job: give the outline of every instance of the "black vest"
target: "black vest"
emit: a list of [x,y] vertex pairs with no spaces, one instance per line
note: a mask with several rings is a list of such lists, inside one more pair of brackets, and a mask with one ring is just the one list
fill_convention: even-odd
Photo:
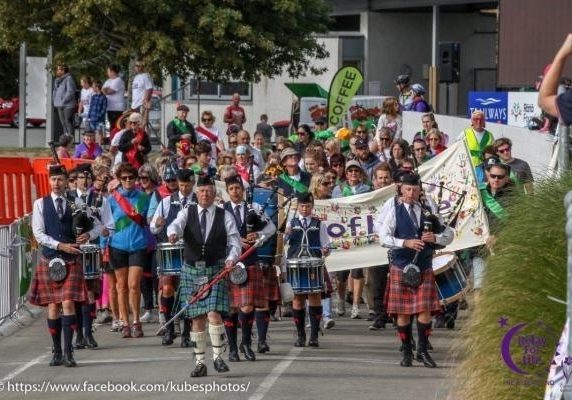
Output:
[[[291,221],[292,232],[288,241],[289,246],[287,254],[288,259],[297,257],[301,249],[303,236],[303,229],[293,229],[297,227],[301,227],[300,219],[296,217]],[[309,246],[309,251],[312,257],[322,257],[320,238],[320,220],[314,217],[312,217],[308,228],[312,227],[319,229],[308,230],[307,234]]]
[[[179,193],[178,191],[170,195],[170,201],[169,212],[165,219],[165,224],[163,228],[156,236],[158,242],[168,242],[167,232],[167,227],[176,219],[177,215],[182,208],[179,197]],[[162,207],[162,204],[158,205]]]
[[[247,209],[242,220],[242,224],[239,225],[239,223],[237,219],[233,208],[233,204],[229,201],[224,203],[224,208],[228,211],[234,216],[241,238],[246,238],[247,232],[246,223]],[[258,260],[257,250],[254,250],[252,254],[242,261],[246,266],[255,265]],[[243,201],[241,204],[242,208],[246,208],[246,202]]]
[[[56,211],[51,195],[43,197],[43,217],[46,234],[56,240],[63,243],[74,243],[76,239],[72,229],[72,224],[73,220],[72,215],[71,208],[68,203],[65,206],[65,211],[62,219],[60,220]],[[42,256],[48,259],[59,257],[69,260],[75,258],[75,256],[70,254],[43,246],[42,249]]]
[[184,249],[185,263],[192,265],[198,260],[205,261],[207,266],[213,266],[226,259],[227,237],[225,222],[225,210],[219,207],[215,207],[215,214],[212,227],[207,238],[206,243],[203,243],[203,239],[200,227],[200,221],[197,205],[191,204],[187,209],[188,214],[187,223],[185,227],[183,235],[185,248]]

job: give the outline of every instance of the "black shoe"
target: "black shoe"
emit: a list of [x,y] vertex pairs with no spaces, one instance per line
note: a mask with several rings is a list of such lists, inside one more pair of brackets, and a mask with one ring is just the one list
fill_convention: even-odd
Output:
[[223,357],[217,357],[214,361],[214,367],[216,371],[220,373],[229,371],[229,369],[227,365],[222,358]]
[[207,376],[207,369],[206,365],[202,363],[198,363],[195,367],[193,371],[191,371],[190,377],[202,377]]
[[59,366],[63,364],[63,357],[62,353],[56,353],[54,352],[49,364],[49,366]]
[[295,343],[294,344],[295,347],[305,347],[306,337],[304,336],[298,336],[298,337]]
[[428,352],[424,351],[420,351],[422,352],[417,352],[416,359],[418,362],[422,362],[426,368],[436,368],[437,366],[435,362],[432,359]]
[[180,347],[183,348],[189,348],[190,346],[190,337],[186,336],[182,335],[184,336],[181,336],[181,340]]
[[76,361],[74,360],[73,355],[72,353],[65,353],[63,358],[63,362],[66,367],[76,367],[77,365]]
[[411,367],[412,365],[413,354],[409,351],[405,351],[403,355],[403,358],[400,364],[403,367]]
[[172,329],[167,328],[164,335],[163,334],[162,345],[168,346],[166,345],[172,345],[174,341],[174,333]]
[[257,349],[258,353],[265,353],[270,351],[270,349],[267,343],[265,342],[259,342],[258,345]]
[[78,334],[76,337],[76,339],[73,347],[77,350],[84,349],[87,347],[87,344],[83,335],[84,334]]
[[375,320],[376,317],[375,314],[371,313],[369,313],[367,318],[364,320],[369,321],[370,321],[370,322]]
[[93,349],[98,347],[98,344],[92,334],[84,337],[84,343],[85,343],[87,348]]
[[232,362],[239,362],[241,361],[239,355],[238,350],[235,348],[229,350],[229,361]]
[[436,329],[444,328],[445,326],[445,319],[442,317],[440,316],[435,319],[435,321],[433,327]]
[[308,346],[311,347],[317,347],[315,348],[319,347],[319,344],[318,339],[310,339],[308,342]]
[[447,329],[454,329],[455,325],[455,317],[453,316],[449,316],[446,320],[445,324]]
[[249,361],[255,361],[256,359],[255,353],[253,351],[250,346],[243,343],[241,343],[239,347],[240,351],[244,354],[245,358]]
[[385,323],[378,321],[376,321],[367,328],[370,330],[376,330],[385,329]]

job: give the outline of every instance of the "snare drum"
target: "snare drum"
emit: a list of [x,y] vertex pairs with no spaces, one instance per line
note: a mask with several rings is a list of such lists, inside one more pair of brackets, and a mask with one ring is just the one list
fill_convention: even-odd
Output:
[[[271,218],[272,222],[277,226],[279,225],[278,220],[278,215],[277,211],[278,207],[278,197],[276,192],[265,188],[255,187],[253,191],[253,202],[258,204],[265,209],[264,210],[266,217]],[[275,261],[275,257],[277,248],[277,235],[273,235],[265,241],[257,250],[258,257],[261,262],[272,265]]]
[[157,271],[159,276],[160,275],[179,276],[184,262],[183,254],[184,246],[182,242],[178,242],[173,244],[167,242],[165,243],[158,243],[156,251],[157,263]]
[[82,253],[82,262],[84,277],[84,279],[88,280],[97,279],[101,277],[101,255],[100,250],[98,246],[94,244],[84,244],[79,246]]
[[321,293],[324,289],[324,263],[321,258],[313,257],[309,257],[307,258],[298,258],[287,260],[287,278],[292,287],[295,294]]
[[438,295],[442,304],[445,305],[455,302],[464,296],[467,289],[467,278],[460,261],[454,253],[442,253],[434,258],[433,257],[432,265],[435,278],[435,283]]

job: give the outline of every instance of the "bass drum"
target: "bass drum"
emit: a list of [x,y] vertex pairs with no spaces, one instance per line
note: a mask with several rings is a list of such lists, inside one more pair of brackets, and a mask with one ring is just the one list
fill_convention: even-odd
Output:
[[[278,229],[279,223],[279,218],[277,210],[278,208],[278,195],[273,190],[259,187],[255,187],[253,191],[253,202],[264,208],[265,215],[271,220]],[[275,258],[277,254],[277,236],[275,233],[271,238],[267,239],[263,245],[259,248],[257,250],[259,262],[270,265],[276,265]]]

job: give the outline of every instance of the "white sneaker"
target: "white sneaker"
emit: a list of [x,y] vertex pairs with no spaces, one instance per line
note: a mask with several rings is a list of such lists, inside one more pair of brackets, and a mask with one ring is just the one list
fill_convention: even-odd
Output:
[[326,329],[330,329],[335,326],[335,321],[333,319],[329,318],[325,318],[324,321],[324,328]]
[[112,322],[110,331],[113,332],[117,332],[121,330],[123,326],[123,321],[119,320],[113,320]]
[[143,323],[149,323],[153,321],[153,315],[152,310],[147,310],[140,318],[140,322]]
[[339,300],[337,304],[337,312],[338,316],[342,316],[345,314],[346,310],[345,303],[343,300]]
[[361,318],[359,314],[359,309],[358,305],[353,305],[351,313],[351,319],[359,319]]

